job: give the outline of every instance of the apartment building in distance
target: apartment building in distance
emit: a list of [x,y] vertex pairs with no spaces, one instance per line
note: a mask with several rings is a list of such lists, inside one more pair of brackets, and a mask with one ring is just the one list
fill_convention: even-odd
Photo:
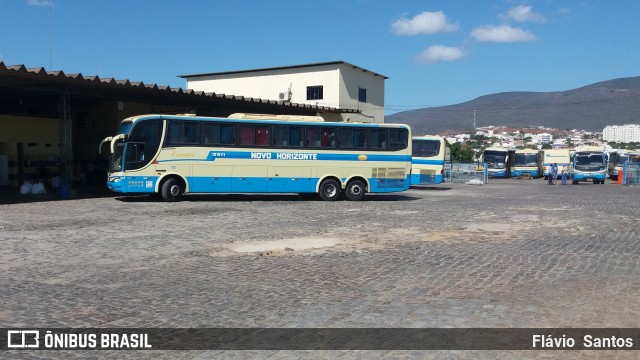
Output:
[[613,125],[604,127],[603,132],[603,140],[606,141],[619,143],[623,143],[640,142],[640,124],[628,124],[624,125]]

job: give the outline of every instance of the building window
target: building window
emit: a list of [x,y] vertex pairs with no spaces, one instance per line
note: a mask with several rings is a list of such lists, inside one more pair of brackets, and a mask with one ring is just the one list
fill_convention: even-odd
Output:
[[368,102],[367,101],[367,93],[366,88],[359,88],[358,91],[358,101],[364,103]]
[[307,100],[319,100],[323,99],[323,86],[308,86],[307,89]]

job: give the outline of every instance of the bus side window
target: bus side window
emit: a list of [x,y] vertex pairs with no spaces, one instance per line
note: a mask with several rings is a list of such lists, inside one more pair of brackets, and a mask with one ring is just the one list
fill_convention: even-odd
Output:
[[370,144],[369,148],[374,149],[383,150],[387,148],[387,129],[371,129],[369,134],[370,140]]
[[307,133],[306,142],[306,146],[312,148],[319,148],[321,145],[321,137],[322,139],[321,129],[316,127],[308,127],[306,131]]
[[166,143],[171,146],[180,143],[181,132],[180,125],[179,123],[173,122],[169,122],[168,126],[167,139]]
[[284,125],[275,125],[273,128],[273,145],[277,147],[284,147],[288,146],[288,127]]
[[269,126],[263,125],[258,125],[256,126],[255,127],[255,144],[258,146],[269,146],[270,142],[270,133]]
[[368,133],[367,129],[354,129],[353,132],[353,147],[356,148],[366,148],[367,146],[367,133]]
[[347,128],[342,128],[338,129],[338,148],[344,148],[348,149],[353,148],[353,129]]
[[408,133],[406,129],[389,129],[389,150],[398,150],[406,148],[408,145]]
[[368,148],[370,149],[374,149],[378,148],[378,129],[369,129],[369,139]]
[[183,143],[191,145],[200,143],[199,142],[198,130],[199,128],[199,123],[195,122],[184,122],[183,127],[184,131],[183,138]]
[[215,145],[220,144],[220,128],[219,124],[211,123],[202,123],[203,137],[203,145]]
[[254,126],[252,125],[239,125],[240,140],[239,145],[254,145],[255,141],[254,134]]
[[231,124],[221,124],[220,127],[220,134],[221,144],[224,145],[234,145],[236,144],[235,135],[235,125]]
[[326,148],[335,148],[335,143],[336,139],[335,132],[335,128],[322,128],[321,143],[321,147]]
[[304,146],[303,135],[303,128],[298,126],[292,126],[290,127],[289,128],[289,145],[293,147],[300,147]]

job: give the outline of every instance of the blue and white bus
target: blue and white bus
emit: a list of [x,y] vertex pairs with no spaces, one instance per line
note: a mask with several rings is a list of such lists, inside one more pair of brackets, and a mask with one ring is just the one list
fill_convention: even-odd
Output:
[[640,150],[618,150],[609,154],[608,167],[608,173],[609,177],[613,180],[617,180],[619,173],[623,170],[624,164],[628,161],[630,156],[634,157],[640,156]]
[[491,147],[484,150],[482,158],[482,161],[487,164],[488,177],[502,177],[507,178],[511,177],[511,171],[514,161],[515,149],[496,147]]
[[528,174],[532,177],[538,177],[542,176],[543,153],[541,150],[527,149],[519,149],[515,151],[515,155],[513,167],[511,173],[512,176],[517,176],[521,175]]
[[604,184],[607,170],[607,160],[603,147],[595,146],[578,147],[572,156],[571,169],[571,179],[574,185],[582,181],[592,180],[594,184]]
[[367,192],[380,193],[405,191],[410,185],[411,154],[410,129],[408,125],[322,122],[320,117],[235,114],[228,118],[198,117],[191,115],[148,115],[136,116],[123,120],[115,136],[104,139],[100,146],[106,142],[110,143],[111,159],[107,182],[108,189],[125,194],[158,193],[167,201],[176,201],[185,193],[299,193],[305,196],[316,194],[323,200],[336,200],[343,192],[349,200],[361,200]]
[[444,182],[445,174],[445,167],[451,164],[451,153],[449,144],[442,136],[426,135],[425,136],[415,137],[412,138],[412,158],[411,185],[439,184]]

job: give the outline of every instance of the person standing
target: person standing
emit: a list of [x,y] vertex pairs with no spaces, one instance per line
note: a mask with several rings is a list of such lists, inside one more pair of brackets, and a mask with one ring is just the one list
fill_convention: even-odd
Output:
[[549,185],[553,185],[555,182],[557,175],[557,165],[558,164],[554,163],[550,165],[548,177],[548,183]]
[[563,166],[563,168],[561,172],[561,183],[562,185],[566,185],[568,173],[568,168],[565,166]]
[[558,180],[558,165],[557,163],[553,163],[553,165],[551,165],[551,183],[552,185],[556,183],[556,180]]

